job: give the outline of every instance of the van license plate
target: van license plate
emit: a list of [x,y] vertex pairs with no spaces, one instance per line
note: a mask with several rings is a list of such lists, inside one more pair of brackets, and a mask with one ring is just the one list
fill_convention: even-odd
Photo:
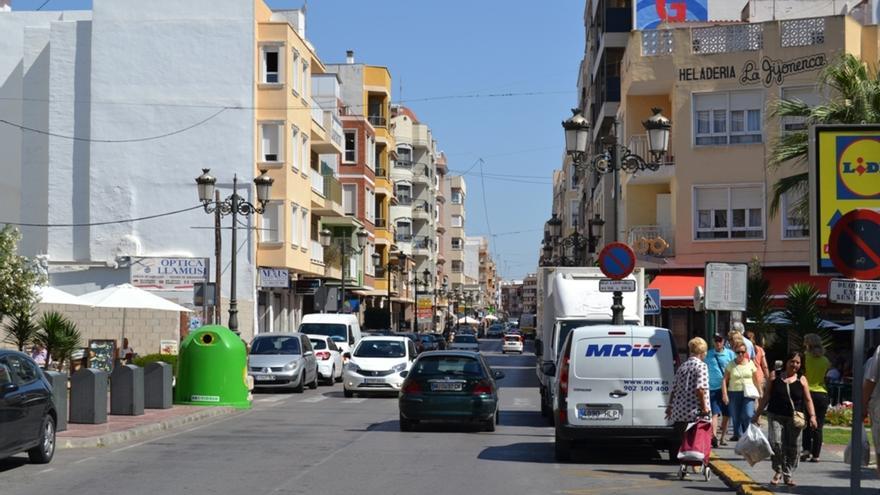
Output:
[[589,420],[619,420],[621,415],[620,411],[616,409],[595,408],[585,407],[578,407],[578,415],[580,419]]

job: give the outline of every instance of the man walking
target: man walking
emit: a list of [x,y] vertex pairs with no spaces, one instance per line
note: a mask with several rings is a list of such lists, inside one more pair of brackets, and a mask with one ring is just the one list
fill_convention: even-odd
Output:
[[[708,351],[705,362],[708,367],[711,411],[712,415],[713,436],[712,443],[713,447],[726,444],[724,437],[727,431],[729,420],[728,406],[723,402],[722,383],[725,371],[729,363],[735,359],[734,353],[724,345],[724,337],[717,333],[714,338],[714,347]],[[721,427],[718,431],[718,419],[721,415]]]

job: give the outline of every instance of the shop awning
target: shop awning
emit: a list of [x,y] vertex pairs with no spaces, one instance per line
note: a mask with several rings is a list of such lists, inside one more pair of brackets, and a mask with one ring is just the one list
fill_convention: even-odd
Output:
[[650,284],[649,288],[660,290],[661,300],[661,304],[663,308],[693,308],[693,296],[695,287],[700,286],[705,286],[704,277],[700,275],[668,274],[660,274],[655,277]]

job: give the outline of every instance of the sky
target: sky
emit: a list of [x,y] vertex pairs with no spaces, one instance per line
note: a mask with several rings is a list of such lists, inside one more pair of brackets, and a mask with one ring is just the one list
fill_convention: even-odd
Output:
[[[577,102],[577,75],[584,48],[583,1],[526,2],[519,0],[312,0],[307,5],[306,34],[324,63],[344,63],[346,50],[354,50],[356,62],[389,67],[393,81],[392,101],[410,107],[421,121],[430,126],[439,148],[447,154],[450,174],[466,173],[466,233],[489,237],[491,251],[503,279],[520,279],[536,269],[544,222],[550,217],[552,197],[552,170],[560,166],[564,151],[562,123]],[[55,10],[91,8],[89,0],[13,0],[13,9],[22,10]],[[267,0],[271,8],[301,8],[303,0]]]

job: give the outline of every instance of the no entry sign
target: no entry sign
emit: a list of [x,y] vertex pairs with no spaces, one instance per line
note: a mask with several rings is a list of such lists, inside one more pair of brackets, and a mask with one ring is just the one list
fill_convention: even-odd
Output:
[[880,278],[880,213],[866,209],[852,210],[840,218],[832,228],[829,240],[829,255],[836,269],[844,276],[857,279],[869,280]]
[[631,274],[635,266],[635,254],[627,244],[618,242],[614,242],[606,245],[599,254],[599,266],[602,272],[609,278],[617,280],[622,279]]

